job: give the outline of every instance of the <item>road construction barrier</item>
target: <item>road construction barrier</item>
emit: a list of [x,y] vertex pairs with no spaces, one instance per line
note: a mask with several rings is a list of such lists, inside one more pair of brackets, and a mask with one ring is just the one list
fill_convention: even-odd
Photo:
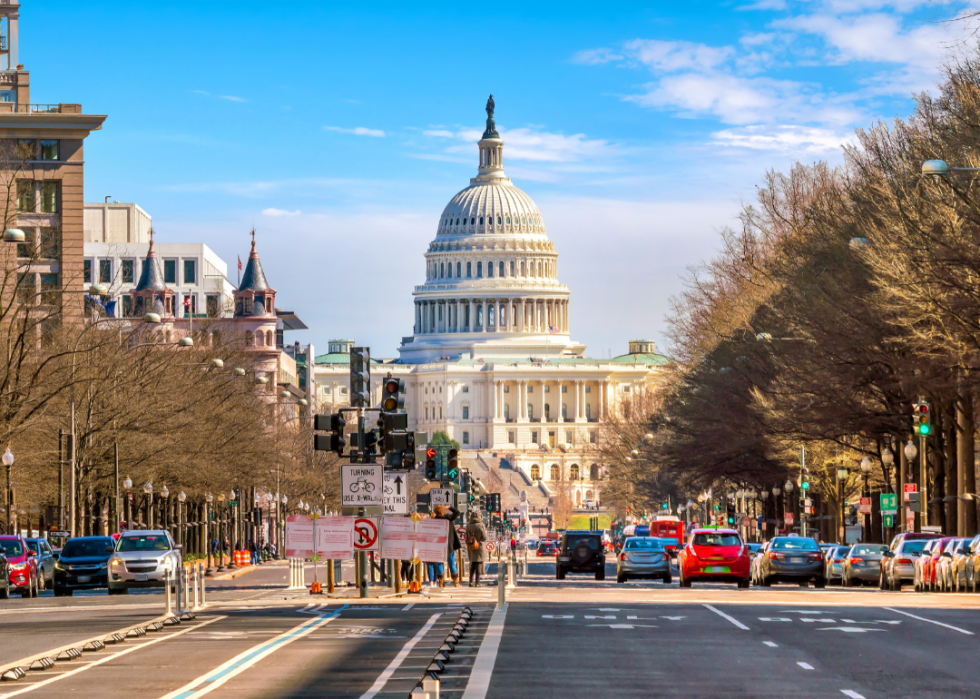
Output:
[[246,550],[235,550],[233,553],[233,564],[236,566],[248,566],[251,562],[250,552]]
[[288,558],[289,568],[289,585],[288,589],[294,590],[299,589],[305,589],[304,569],[305,559]]

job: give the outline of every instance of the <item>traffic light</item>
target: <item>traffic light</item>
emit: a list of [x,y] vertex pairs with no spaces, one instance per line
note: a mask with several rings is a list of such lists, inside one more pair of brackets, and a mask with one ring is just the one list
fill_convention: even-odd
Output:
[[804,491],[804,496],[806,496],[806,491],[808,491],[810,487],[809,478],[809,470],[803,466],[801,469],[801,481],[800,486],[802,491]]
[[727,503],[727,522],[728,526],[735,526],[735,521],[736,507],[733,501],[729,500]]
[[424,477],[428,480],[433,481],[437,479],[436,452],[434,448],[430,447],[426,450],[425,472]]
[[404,397],[405,391],[404,382],[400,379],[389,376],[384,381],[382,389],[382,409],[386,412],[392,412],[404,409]]
[[382,427],[384,452],[397,451],[402,451],[408,449],[409,436],[414,444],[414,435],[407,432],[408,424],[408,416],[404,413],[385,413],[379,421]]
[[501,511],[501,497],[500,493],[490,493],[488,497],[488,510],[495,513],[499,514]]
[[921,397],[918,402],[914,405],[913,420],[913,431],[921,437],[928,437],[931,433],[931,405]]
[[923,512],[922,505],[922,494],[919,492],[913,492],[905,494],[908,496],[908,506],[911,511],[915,513],[919,513]]
[[362,455],[372,456],[377,454],[377,447],[379,440],[379,433],[375,430],[368,430],[364,432],[364,444],[360,446]]
[[327,415],[315,415],[314,420],[314,431],[327,431],[331,434],[314,436],[314,450],[319,451],[330,451],[335,452],[341,457],[347,444],[344,438],[344,430],[346,423],[342,413]]
[[351,407],[370,407],[370,348],[352,347],[350,351],[350,379]]
[[455,480],[459,475],[458,454],[458,450],[454,448],[450,448],[448,452],[447,475],[450,480]]

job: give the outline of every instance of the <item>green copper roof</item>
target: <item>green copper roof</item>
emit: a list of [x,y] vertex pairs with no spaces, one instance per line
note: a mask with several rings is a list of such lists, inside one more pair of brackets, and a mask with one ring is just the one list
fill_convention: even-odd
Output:
[[[350,357],[349,353],[331,353],[327,354],[319,355],[315,357],[315,364],[319,365],[342,364],[346,365],[350,363]],[[381,361],[371,358],[371,364],[381,364]]]
[[671,359],[663,355],[655,354],[628,354],[619,356],[606,361],[609,363],[620,364],[640,364],[661,366],[668,365],[673,363]]

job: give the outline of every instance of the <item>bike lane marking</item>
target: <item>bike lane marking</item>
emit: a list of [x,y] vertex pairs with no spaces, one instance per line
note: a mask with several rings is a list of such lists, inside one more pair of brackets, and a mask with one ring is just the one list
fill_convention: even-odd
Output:
[[468,683],[461,699],[485,699],[488,691],[501,641],[507,612],[506,608],[494,611],[475,660]]
[[929,619],[896,609],[888,607],[884,607],[884,609],[915,619],[950,629],[966,635],[975,635],[973,632],[957,627],[937,621]]
[[703,606],[718,615],[727,620],[737,627],[743,630],[750,630],[748,626],[739,621],[709,604],[704,604]]
[[431,616],[424,626],[419,630],[415,636],[407,642],[383,672],[378,677],[368,691],[361,695],[360,699],[371,699],[381,691],[389,679],[399,667],[417,643],[426,635],[442,614],[442,612]]

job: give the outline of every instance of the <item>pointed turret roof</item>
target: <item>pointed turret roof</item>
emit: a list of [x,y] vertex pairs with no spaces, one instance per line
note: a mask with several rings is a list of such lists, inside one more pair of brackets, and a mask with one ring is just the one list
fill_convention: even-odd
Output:
[[152,229],[150,231],[150,242],[147,256],[144,263],[139,281],[134,291],[161,291],[167,289],[164,279],[164,276],[158,260],[154,245],[153,237],[154,233]]
[[271,288],[266,279],[257,253],[255,241],[255,232],[253,228],[251,233],[252,237],[251,249],[248,261],[245,268],[239,289],[239,291],[251,290],[252,291],[263,291]]

